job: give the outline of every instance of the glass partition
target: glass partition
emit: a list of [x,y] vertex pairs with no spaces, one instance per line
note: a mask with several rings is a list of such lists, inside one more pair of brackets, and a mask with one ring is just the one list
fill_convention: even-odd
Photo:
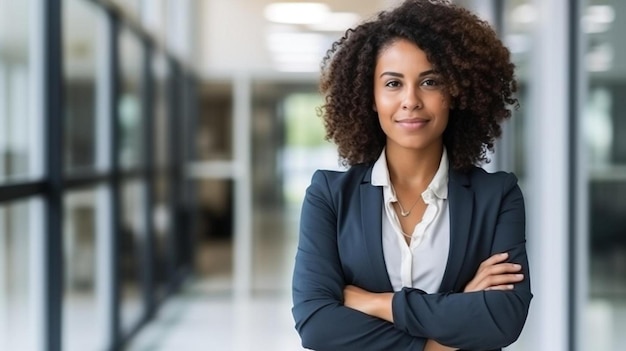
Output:
[[34,200],[24,200],[0,205],[0,350],[31,350],[35,347],[33,335],[36,334],[36,322],[33,318],[34,309],[37,305],[33,300],[32,269],[39,269],[32,266],[33,256],[32,250],[34,239],[31,234],[35,228],[36,223],[41,223],[42,218],[38,218],[33,211],[31,204]]
[[102,268],[97,265],[102,262],[101,257],[104,249],[99,245],[102,241],[97,237],[109,235],[105,228],[99,228],[98,223],[104,223],[108,220],[99,221],[97,216],[102,216],[106,213],[105,204],[99,201],[98,189],[92,189],[70,192],[64,196],[64,232],[63,236],[64,266],[63,331],[63,350],[101,350],[105,348],[106,332],[107,328],[103,301],[103,287],[98,284],[103,281],[101,276]]
[[122,208],[121,229],[119,247],[120,290],[121,310],[121,325],[123,333],[128,333],[134,328],[143,316],[144,310],[143,298],[141,286],[142,270],[142,258],[145,248],[145,233],[146,229],[145,222],[145,182],[137,180],[125,180],[122,184],[121,202]]
[[125,169],[135,168],[143,165],[143,132],[144,124],[142,112],[142,98],[143,48],[139,37],[128,28],[122,27],[120,35],[120,67],[121,75],[120,84],[121,90],[119,94],[118,106],[120,145],[118,150],[119,154],[121,167]]
[[32,54],[31,48],[36,34],[31,29],[31,9],[34,2],[29,0],[20,1],[0,0],[0,127],[0,183],[27,180],[41,177],[42,166],[41,157],[41,151],[42,139],[39,133],[42,121],[37,108],[33,104],[36,98],[36,91],[33,86],[36,77],[34,63],[37,59]]
[[153,220],[155,236],[153,271],[157,290],[156,295],[157,299],[164,295],[168,274],[168,242],[172,227],[172,213],[169,194],[170,190],[169,178],[170,154],[170,145],[167,86],[168,80],[167,60],[163,55],[154,55],[153,60],[152,71],[155,79],[154,90],[154,144],[153,148],[154,152],[156,169],[154,195],[154,209]]
[[107,137],[102,131],[96,134],[98,105],[103,102],[97,99],[102,96],[100,84],[97,83],[98,71],[102,66],[105,57],[104,28],[105,14],[92,3],[84,0],[68,0],[63,2],[63,66],[65,90],[64,120],[64,164],[65,172],[69,174],[79,173],[83,171],[93,171],[96,165],[98,139]]
[[626,29],[626,3],[622,1],[594,0],[587,3],[581,21],[586,36],[587,48],[584,60],[588,78],[586,107],[581,115],[586,157],[583,161],[585,166],[589,198],[587,203],[589,249],[589,296],[586,314],[587,346],[580,349],[610,350],[619,348],[626,343],[626,282],[626,205],[626,110],[626,44],[623,39],[623,34]]

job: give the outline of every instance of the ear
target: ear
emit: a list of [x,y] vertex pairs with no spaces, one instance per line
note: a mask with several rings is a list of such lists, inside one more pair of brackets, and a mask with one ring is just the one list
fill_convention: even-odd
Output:
[[375,112],[377,112],[377,108],[375,104],[374,105],[373,103],[372,108]]

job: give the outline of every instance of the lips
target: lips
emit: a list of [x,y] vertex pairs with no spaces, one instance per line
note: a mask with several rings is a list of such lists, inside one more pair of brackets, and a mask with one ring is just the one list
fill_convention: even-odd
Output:
[[401,127],[410,130],[415,130],[419,129],[423,127],[428,123],[430,122],[430,120],[421,118],[407,118],[405,119],[401,119],[396,121],[397,124]]
[[420,118],[408,118],[406,119],[402,119],[395,122],[400,123],[426,123],[430,121],[428,119]]

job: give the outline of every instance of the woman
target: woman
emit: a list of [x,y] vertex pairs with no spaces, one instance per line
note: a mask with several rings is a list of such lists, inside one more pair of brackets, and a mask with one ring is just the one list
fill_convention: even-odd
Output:
[[302,210],[300,236],[293,280],[293,313],[304,347],[319,350],[496,350],[515,342],[523,328],[532,296],[525,245],[525,216],[523,198],[514,174],[501,172],[490,174],[478,167],[501,133],[499,124],[512,114],[507,107],[516,105],[514,71],[509,54],[490,27],[469,12],[443,1],[411,0],[351,30],[332,46],[324,61],[321,88],[326,100],[321,112],[327,131],[327,138],[335,142],[345,164],[351,166],[346,172],[316,171],[307,191]]

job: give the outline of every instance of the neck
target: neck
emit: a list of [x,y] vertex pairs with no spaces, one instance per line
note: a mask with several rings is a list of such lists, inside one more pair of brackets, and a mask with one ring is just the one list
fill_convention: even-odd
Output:
[[419,149],[421,150],[410,149],[388,145],[386,149],[386,158],[391,182],[397,187],[407,187],[412,188],[415,186],[426,186],[430,183],[438,169],[440,164],[443,151],[443,143],[438,143],[427,149]]

